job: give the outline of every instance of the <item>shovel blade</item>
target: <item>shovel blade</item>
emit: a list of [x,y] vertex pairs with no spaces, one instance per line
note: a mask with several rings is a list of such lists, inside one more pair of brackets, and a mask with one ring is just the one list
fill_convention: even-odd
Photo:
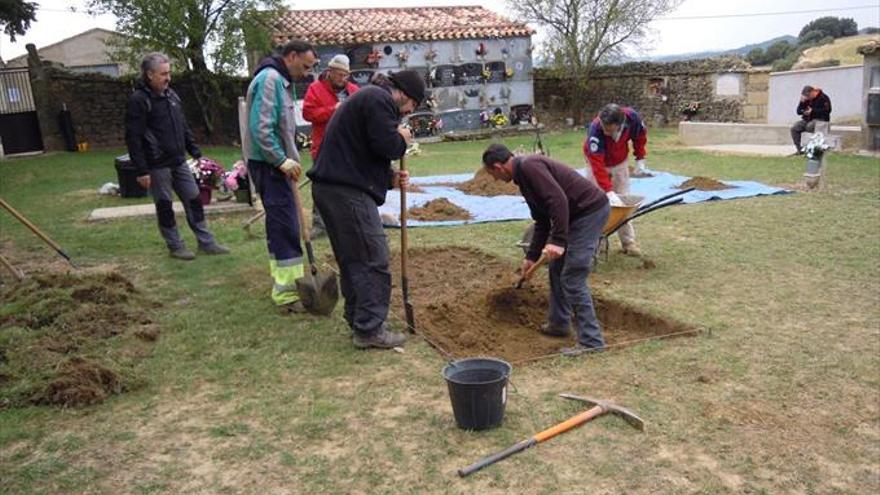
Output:
[[320,271],[313,274],[310,273],[303,277],[296,280],[297,291],[304,307],[311,313],[319,315],[329,315],[334,309],[338,300],[338,283],[334,273],[327,271]]

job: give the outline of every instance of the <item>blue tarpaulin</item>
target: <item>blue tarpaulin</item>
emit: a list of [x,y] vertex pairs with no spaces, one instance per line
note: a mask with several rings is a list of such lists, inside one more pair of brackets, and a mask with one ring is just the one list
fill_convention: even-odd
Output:
[[[421,221],[408,218],[407,222],[408,226],[433,226],[529,219],[531,215],[524,199],[520,196],[494,196],[490,197],[470,195],[464,193],[456,188],[455,184],[464,182],[473,178],[473,174],[458,174],[424,177],[413,177],[410,182],[424,191],[419,193],[407,192],[407,207],[412,208],[421,206],[434,199],[445,198],[454,204],[468,211],[472,216],[472,220],[438,221]],[[732,188],[715,191],[692,191],[683,196],[684,203],[695,203],[712,200],[743,198],[763,195],[784,194],[791,191],[751,181],[721,181]],[[631,194],[645,196],[644,204],[680,190],[676,187],[691,178],[663,172],[651,171],[653,178],[631,178]],[[379,209],[381,214],[399,219],[400,203],[399,190],[390,190],[386,197],[386,203]]]

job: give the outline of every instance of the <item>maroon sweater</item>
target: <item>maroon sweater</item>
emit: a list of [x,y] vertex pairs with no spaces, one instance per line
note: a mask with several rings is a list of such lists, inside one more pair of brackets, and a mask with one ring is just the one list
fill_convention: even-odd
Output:
[[570,222],[601,209],[608,201],[604,192],[569,166],[541,155],[514,157],[513,181],[518,186],[529,207],[532,217],[535,221],[535,229],[526,259],[534,261],[538,259],[546,242],[565,247],[567,242]]

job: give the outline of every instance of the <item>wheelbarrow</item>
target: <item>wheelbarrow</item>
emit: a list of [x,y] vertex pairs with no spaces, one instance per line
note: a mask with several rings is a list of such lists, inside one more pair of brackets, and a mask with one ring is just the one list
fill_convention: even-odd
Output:
[[[659,198],[646,204],[642,204],[644,197],[636,195],[622,195],[621,199],[626,206],[613,206],[602,232],[599,244],[600,248],[604,244],[607,258],[608,238],[623,226],[636,218],[660,209],[683,202],[682,196],[696,189],[694,186]],[[515,245],[521,248],[526,255],[534,233],[534,223],[526,228],[521,241]]]

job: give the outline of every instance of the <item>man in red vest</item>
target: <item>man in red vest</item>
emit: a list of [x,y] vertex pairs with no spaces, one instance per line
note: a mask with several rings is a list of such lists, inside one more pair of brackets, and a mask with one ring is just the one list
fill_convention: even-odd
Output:
[[[584,153],[587,163],[586,176],[606,193],[612,207],[625,205],[618,195],[629,195],[630,176],[629,171],[629,142],[632,142],[633,153],[636,160],[636,170],[644,171],[646,167],[645,163],[647,136],[646,128],[637,112],[630,107],[622,107],[613,103],[605,106],[590,124],[584,146]],[[624,253],[633,256],[641,256],[641,251],[636,241],[634,229],[631,222],[624,225],[618,232]]]
[[[349,81],[350,69],[350,62],[348,57],[344,55],[336,55],[330,61],[326,70],[309,87],[303,100],[303,118],[312,123],[312,134],[311,155],[314,163],[317,159],[326,127],[337,108],[350,96],[358,90],[357,86]],[[321,235],[324,231],[323,222],[317,209],[313,208],[313,236]]]

